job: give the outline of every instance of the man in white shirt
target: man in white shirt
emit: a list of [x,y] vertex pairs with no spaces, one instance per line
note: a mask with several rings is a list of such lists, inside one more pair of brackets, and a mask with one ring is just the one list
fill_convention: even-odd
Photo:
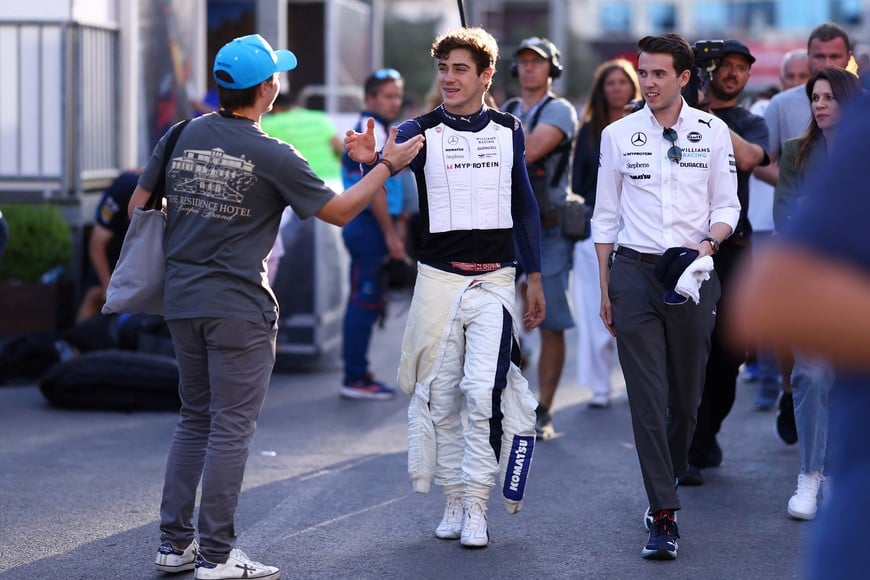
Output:
[[699,257],[711,256],[734,229],[741,211],[737,193],[736,165],[728,127],[714,115],[687,106],[680,91],[689,82],[695,54],[684,38],[675,34],[645,37],[639,41],[638,75],[646,107],[608,126],[602,134],[595,210],[592,222],[592,235],[599,261],[602,319],[615,338],[626,382],[637,451],[650,506],[649,539],[642,552],[645,558],[676,559],[678,532],[674,513],[681,508],[674,482],[688,467],[687,454],[695,426],[720,289],[715,272],[701,285],[699,300],[675,304],[664,301],[667,289],[656,273],[656,265],[668,248],[681,247],[696,251]]

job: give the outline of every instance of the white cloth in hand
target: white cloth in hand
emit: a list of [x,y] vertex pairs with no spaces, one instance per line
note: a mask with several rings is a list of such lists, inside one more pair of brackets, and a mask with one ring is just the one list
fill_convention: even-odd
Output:
[[679,278],[675,287],[675,291],[679,294],[687,298],[691,298],[697,305],[700,299],[700,288],[703,282],[710,279],[710,273],[714,268],[714,263],[711,256],[704,256],[693,261],[684,271]]

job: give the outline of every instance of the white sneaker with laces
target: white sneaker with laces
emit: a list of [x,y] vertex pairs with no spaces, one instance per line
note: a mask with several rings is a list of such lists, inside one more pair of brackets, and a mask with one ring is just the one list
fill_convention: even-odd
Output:
[[817,506],[817,500],[820,486],[824,477],[819,470],[808,474],[798,474],[797,487],[795,492],[788,502],[788,514],[794,518],[804,520],[812,520],[816,516]]
[[472,547],[486,547],[489,542],[489,537],[487,528],[486,509],[486,502],[478,498],[468,498],[464,500],[464,519],[460,539],[461,546]]
[[590,400],[588,406],[591,408],[596,408],[601,409],[609,407],[611,403],[610,396],[607,394],[599,393],[601,394],[595,394]]
[[445,539],[459,539],[462,533],[464,517],[463,498],[461,494],[449,494],[446,498],[446,504],[442,520],[436,529],[435,533],[438,538]]
[[276,580],[280,578],[280,571],[277,567],[269,566],[253,561],[241,549],[233,549],[225,563],[213,563],[203,558],[201,554],[197,557],[196,563],[195,580]]
[[158,549],[155,565],[156,570],[169,573],[175,573],[192,570],[194,569],[198,551],[198,541],[195,539],[183,550],[176,548],[168,541],[163,542]]

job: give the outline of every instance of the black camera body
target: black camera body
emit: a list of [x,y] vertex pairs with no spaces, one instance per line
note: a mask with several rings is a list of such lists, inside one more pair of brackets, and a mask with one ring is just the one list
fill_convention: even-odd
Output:
[[695,59],[689,82],[682,90],[683,97],[690,106],[696,107],[699,102],[699,95],[706,95],[711,81],[711,76],[719,61],[724,55],[724,40],[705,40],[696,42],[692,47]]

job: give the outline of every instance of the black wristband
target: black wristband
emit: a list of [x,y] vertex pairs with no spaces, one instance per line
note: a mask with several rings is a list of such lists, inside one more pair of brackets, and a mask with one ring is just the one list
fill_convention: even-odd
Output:
[[390,176],[393,177],[398,174],[399,170],[396,170],[393,164],[389,160],[382,156],[376,164],[383,164],[387,167],[390,172]]

